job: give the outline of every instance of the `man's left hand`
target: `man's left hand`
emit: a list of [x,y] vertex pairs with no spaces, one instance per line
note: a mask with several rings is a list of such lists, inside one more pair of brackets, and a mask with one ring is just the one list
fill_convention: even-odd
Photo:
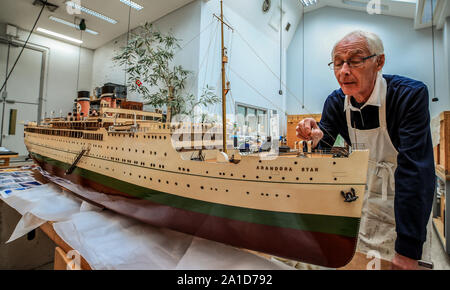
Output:
[[418,261],[396,253],[395,256],[392,261],[392,270],[419,270],[419,268]]

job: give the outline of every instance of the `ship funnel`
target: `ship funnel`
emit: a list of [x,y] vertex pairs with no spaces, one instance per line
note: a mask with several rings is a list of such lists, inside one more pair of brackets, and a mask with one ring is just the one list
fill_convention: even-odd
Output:
[[78,92],[77,105],[77,115],[85,117],[87,117],[89,116],[90,106],[90,95],[89,91],[80,91]]
[[104,107],[116,108],[116,98],[114,94],[115,88],[114,86],[106,86],[106,85],[102,87],[102,93],[100,97],[101,99],[101,106]]

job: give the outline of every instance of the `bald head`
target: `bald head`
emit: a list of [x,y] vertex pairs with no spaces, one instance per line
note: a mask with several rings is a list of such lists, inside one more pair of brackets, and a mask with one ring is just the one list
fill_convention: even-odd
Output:
[[369,98],[374,88],[378,74],[380,73],[385,63],[384,48],[382,43],[378,36],[371,33],[359,31],[355,31],[342,38],[333,48],[332,57],[333,62],[340,65],[334,66],[334,71],[336,78],[340,85],[345,95],[351,96],[359,103],[365,103]]
[[335,44],[332,51],[332,59],[334,59],[335,51],[337,46],[342,42],[353,42],[359,40],[364,44],[367,50],[371,54],[384,55],[384,46],[382,41],[379,36],[371,32],[364,31],[360,30],[356,30],[346,35]]

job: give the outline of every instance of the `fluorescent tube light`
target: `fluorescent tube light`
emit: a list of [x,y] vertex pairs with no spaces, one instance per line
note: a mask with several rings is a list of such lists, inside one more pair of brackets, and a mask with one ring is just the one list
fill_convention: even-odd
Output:
[[[50,16],[49,19],[59,23],[67,25],[74,28],[78,30],[80,30],[80,27],[74,23],[52,16]],[[88,29],[85,30],[85,31],[94,35],[98,35],[99,33],[95,31]]]
[[[364,0],[367,2],[362,2],[351,0],[342,0],[343,5],[344,4],[353,6],[363,8],[367,8],[370,1],[368,0]],[[387,11],[389,10],[389,6],[382,4],[381,3],[380,7],[382,11]]]
[[83,41],[73,38],[69,37],[65,35],[61,34],[38,27],[37,30],[39,32],[43,33],[59,38],[74,42],[79,44],[83,43]]
[[318,2],[318,0],[300,0],[301,4],[305,7],[310,7],[308,6],[316,5]]
[[90,15],[94,16],[110,23],[115,24],[117,23],[117,21],[102,14],[85,7],[77,4],[71,1],[67,1],[66,4],[68,6],[72,8],[73,9],[78,9],[83,12]]
[[143,9],[143,6],[140,5],[132,1],[128,0],[119,0],[123,3],[139,11],[139,10]]
[[418,3],[417,2],[417,0],[393,0],[391,1],[398,2],[404,2],[414,4]]

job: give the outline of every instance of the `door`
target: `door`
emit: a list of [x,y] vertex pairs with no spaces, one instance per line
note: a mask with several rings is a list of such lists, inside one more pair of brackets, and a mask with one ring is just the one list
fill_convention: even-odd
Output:
[[[37,122],[38,118],[39,98],[41,82],[43,59],[42,52],[28,48],[25,48],[15,68],[8,81],[5,89],[0,100],[0,146],[4,147],[12,151],[19,153],[20,156],[27,156],[28,153],[24,144],[24,123],[31,121]],[[22,48],[23,47],[9,44],[0,43],[0,79],[5,79],[6,75],[6,64],[8,67],[8,72],[10,71]],[[6,57],[9,53],[9,59]]]

